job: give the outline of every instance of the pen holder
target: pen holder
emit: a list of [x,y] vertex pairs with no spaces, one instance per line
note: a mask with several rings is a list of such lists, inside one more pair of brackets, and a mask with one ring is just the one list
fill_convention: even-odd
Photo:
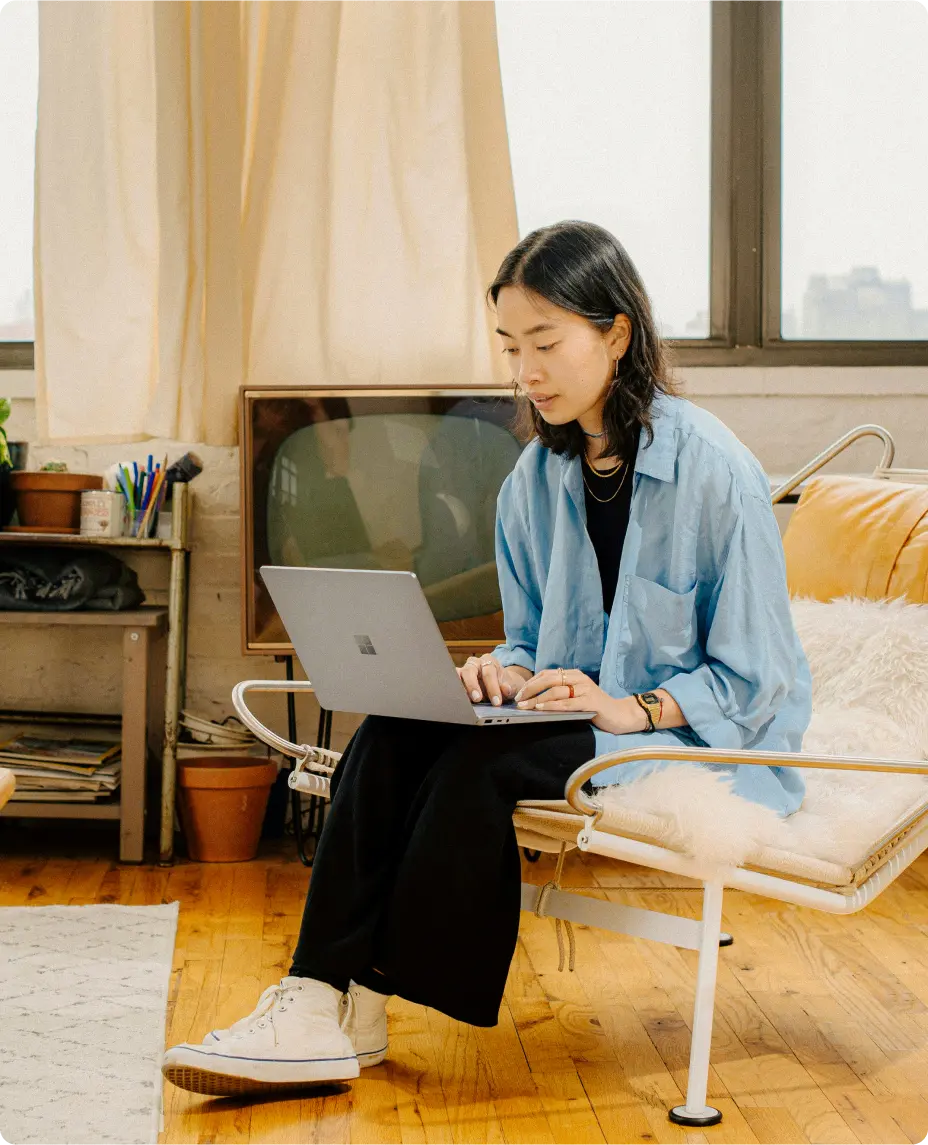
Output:
[[157,511],[137,510],[133,515],[130,528],[130,536],[139,539],[146,539],[154,536],[157,527],[158,515]]

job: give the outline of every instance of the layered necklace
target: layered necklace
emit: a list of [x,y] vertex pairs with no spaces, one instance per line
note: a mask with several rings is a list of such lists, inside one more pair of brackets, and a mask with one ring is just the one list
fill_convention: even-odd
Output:
[[[584,484],[591,497],[599,503],[608,503],[617,497],[625,482],[628,470],[626,466],[618,485],[614,492],[608,497],[602,498],[597,496],[587,481],[585,474],[581,473]],[[615,476],[625,463],[621,460],[609,470],[598,470],[589,462],[584,449],[583,460],[590,473],[601,479],[607,479]]]

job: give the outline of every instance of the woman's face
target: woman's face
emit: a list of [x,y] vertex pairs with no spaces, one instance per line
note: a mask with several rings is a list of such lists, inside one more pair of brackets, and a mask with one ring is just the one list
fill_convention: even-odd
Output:
[[604,335],[588,320],[523,288],[510,286],[500,289],[497,299],[497,327],[514,381],[548,424],[561,425],[577,420],[587,432],[598,432],[602,427],[602,409],[613,377],[615,360],[625,353],[631,337],[631,324],[626,315],[617,315],[611,330]]

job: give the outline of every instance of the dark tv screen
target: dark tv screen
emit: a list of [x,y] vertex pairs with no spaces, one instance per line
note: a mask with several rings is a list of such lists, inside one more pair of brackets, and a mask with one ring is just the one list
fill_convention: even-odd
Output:
[[379,388],[245,388],[241,392],[244,639],[245,652],[288,654],[293,649],[257,570],[264,564],[415,571],[450,650],[469,652],[492,647],[504,637],[494,546],[497,493],[524,446],[514,431],[515,404],[508,392],[492,387],[386,390]]

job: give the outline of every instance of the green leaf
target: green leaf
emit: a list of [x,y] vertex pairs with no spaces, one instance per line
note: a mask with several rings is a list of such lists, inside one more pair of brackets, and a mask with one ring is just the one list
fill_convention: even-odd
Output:
[[0,398],[0,424],[7,420],[11,412],[11,405],[9,399],[4,398]]

